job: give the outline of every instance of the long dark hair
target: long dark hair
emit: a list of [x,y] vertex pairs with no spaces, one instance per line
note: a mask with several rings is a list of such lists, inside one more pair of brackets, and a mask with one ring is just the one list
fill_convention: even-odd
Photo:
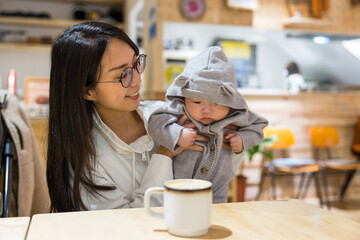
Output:
[[101,60],[105,50],[111,38],[117,38],[129,44],[134,50],[136,55],[140,54],[139,50],[129,37],[120,29],[112,25],[98,22],[85,22],[73,26],[61,33],[54,42],[51,55],[51,63],[50,84],[48,148],[47,155],[47,179],[51,201],[51,208],[52,212],[77,211],[86,208],[81,198],[80,188],[84,188],[92,194],[96,194],[100,190],[110,190],[114,187],[96,185],[93,181],[92,173],[96,158],[95,147],[91,132],[94,123],[92,117],[94,110],[91,102],[84,99],[85,90],[95,89],[101,70]]

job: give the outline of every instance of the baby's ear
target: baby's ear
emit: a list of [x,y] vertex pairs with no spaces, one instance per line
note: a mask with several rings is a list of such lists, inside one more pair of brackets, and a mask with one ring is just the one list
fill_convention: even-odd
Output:
[[235,91],[235,87],[233,83],[229,82],[222,82],[220,87],[224,92],[226,94],[230,96],[234,96],[235,92],[233,91]]
[[179,76],[175,81],[176,85],[182,88],[187,86],[189,84],[190,80],[189,78],[181,76]]

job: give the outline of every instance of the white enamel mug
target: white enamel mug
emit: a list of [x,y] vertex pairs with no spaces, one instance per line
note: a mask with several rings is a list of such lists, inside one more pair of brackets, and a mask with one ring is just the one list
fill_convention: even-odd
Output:
[[[164,218],[164,223],[170,233],[178,236],[191,237],[200,236],[206,234],[211,224],[212,191],[212,183],[208,181],[195,179],[178,179],[165,182],[164,187],[153,187],[148,189],[145,193],[145,209],[149,215],[156,217]],[[158,213],[151,210],[150,201],[151,195],[156,193],[159,194],[164,194],[164,213]]]

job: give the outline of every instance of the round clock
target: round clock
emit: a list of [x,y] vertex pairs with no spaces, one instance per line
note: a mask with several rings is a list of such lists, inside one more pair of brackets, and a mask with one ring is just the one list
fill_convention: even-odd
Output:
[[190,20],[196,20],[200,18],[203,14],[205,10],[205,1],[203,0],[181,0],[180,3],[179,7],[181,12],[184,17]]

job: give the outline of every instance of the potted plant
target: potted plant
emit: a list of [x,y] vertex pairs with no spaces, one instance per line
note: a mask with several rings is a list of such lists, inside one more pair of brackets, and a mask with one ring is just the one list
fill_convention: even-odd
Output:
[[273,136],[264,138],[260,144],[258,145],[256,145],[246,150],[246,154],[249,156],[249,160],[251,161],[254,155],[258,153],[260,153],[271,160],[273,159],[273,156],[271,152],[270,151],[266,151],[266,146],[271,146],[276,139],[277,138],[274,134]]
[[[266,146],[271,146],[276,139],[276,135],[271,137],[265,137],[261,143],[250,148],[246,150],[246,154],[248,155],[249,159],[250,163],[251,162],[254,156],[259,153],[263,155],[263,157],[265,157],[271,160],[273,159],[273,156],[271,152],[266,150]],[[247,177],[243,175],[244,163],[246,161],[243,161],[240,166],[239,172],[241,173],[237,176],[237,183],[236,181],[237,189],[237,202],[241,202],[245,200],[245,196],[246,184]]]

